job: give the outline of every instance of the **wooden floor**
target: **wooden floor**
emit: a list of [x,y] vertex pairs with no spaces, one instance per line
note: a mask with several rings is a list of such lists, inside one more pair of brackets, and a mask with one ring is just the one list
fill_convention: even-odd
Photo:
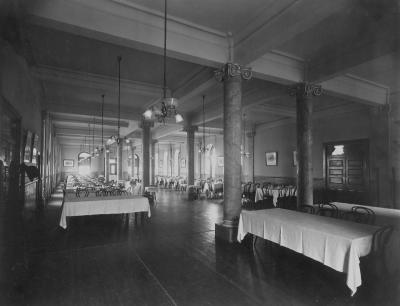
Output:
[[206,200],[186,201],[187,195],[176,191],[162,190],[158,191],[158,205],[152,208],[152,218],[140,220],[130,216],[129,222],[118,216],[98,216],[70,218],[69,228],[65,231],[58,226],[62,197],[61,189],[56,191],[43,214],[25,216],[20,234],[2,233],[4,237],[13,237],[1,243],[2,271],[0,275],[1,286],[0,305],[400,305],[398,282],[391,281],[379,285],[367,279],[352,299],[345,283],[345,276],[303,256],[259,239],[255,253],[248,242],[231,244],[215,241],[214,224],[222,219],[222,206],[220,201],[211,202]]

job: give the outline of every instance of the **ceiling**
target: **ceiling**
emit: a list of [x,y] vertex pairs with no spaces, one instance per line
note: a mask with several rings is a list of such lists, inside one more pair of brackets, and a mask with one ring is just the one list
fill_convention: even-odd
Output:
[[[214,79],[214,71],[228,61],[234,61],[252,68],[253,79],[243,82],[243,110],[248,128],[280,122],[292,122],[296,114],[294,97],[288,95],[288,85],[305,79],[321,84],[326,91],[324,95],[316,99],[314,109],[317,117],[356,111],[390,102],[390,94],[400,90],[399,5],[396,0],[340,0],[325,2],[314,0],[202,0],[168,0],[167,85],[169,94],[180,99],[179,110],[186,118],[183,124],[156,125],[152,130],[153,138],[161,142],[186,138],[182,128],[188,124],[203,126],[202,96],[205,95],[205,123],[208,133],[222,134],[223,125],[223,86]],[[56,133],[62,145],[80,145],[89,134],[88,122],[96,121],[95,138],[96,145],[101,144],[101,95],[105,94],[105,113],[104,137],[115,135],[117,122],[117,77],[118,73],[117,56],[122,56],[121,69],[121,135],[133,138],[141,137],[140,126],[141,115],[146,108],[159,102],[162,95],[163,65],[163,18],[164,0],[38,0],[21,2],[24,19],[24,35],[29,43],[33,59],[32,74],[42,82],[45,93],[44,108],[53,114]],[[201,138],[201,128],[197,134]]]

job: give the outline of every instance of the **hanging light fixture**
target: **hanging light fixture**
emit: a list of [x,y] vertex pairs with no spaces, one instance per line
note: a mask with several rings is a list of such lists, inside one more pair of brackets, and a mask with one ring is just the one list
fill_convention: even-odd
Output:
[[105,94],[103,94],[101,95],[102,99],[101,114],[101,140],[102,138],[101,146],[98,151],[101,153],[104,151],[104,100]]
[[117,57],[118,65],[118,134],[110,137],[110,140],[107,142],[109,145],[114,143],[115,141],[118,145],[121,141],[120,134],[120,100],[121,82],[121,76],[120,72],[121,64],[122,57],[120,56]]
[[202,98],[202,110],[203,124],[202,131],[203,129],[202,143],[199,150],[200,153],[205,153],[209,150],[208,149],[206,145],[205,136],[205,95],[203,95]]
[[94,143],[95,129],[95,117],[93,117],[93,123],[92,140],[92,150],[93,150],[91,154],[93,158],[97,157],[98,155],[98,149],[99,148],[95,147]]
[[153,106],[145,111],[143,114],[144,120],[156,120],[159,122],[165,123],[165,118],[174,118],[176,123],[179,123],[183,121],[182,115],[178,113],[177,109],[178,103],[178,99],[171,97],[167,98],[166,69],[167,64],[166,60],[167,44],[167,0],[164,0],[165,7],[164,12],[164,39],[163,62],[164,67],[163,72],[163,96],[160,108]]

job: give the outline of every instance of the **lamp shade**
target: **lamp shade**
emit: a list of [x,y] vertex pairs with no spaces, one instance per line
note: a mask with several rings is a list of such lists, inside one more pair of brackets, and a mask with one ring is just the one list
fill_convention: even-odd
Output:
[[181,116],[178,112],[175,116],[176,123],[179,123],[183,121],[184,120],[182,116],[182,114]]

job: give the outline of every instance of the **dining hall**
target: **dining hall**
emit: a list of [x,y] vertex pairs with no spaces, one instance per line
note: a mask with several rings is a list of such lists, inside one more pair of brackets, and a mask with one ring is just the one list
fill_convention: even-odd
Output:
[[398,0],[185,0],[0,0],[0,305],[400,305],[400,40],[400,4]]

